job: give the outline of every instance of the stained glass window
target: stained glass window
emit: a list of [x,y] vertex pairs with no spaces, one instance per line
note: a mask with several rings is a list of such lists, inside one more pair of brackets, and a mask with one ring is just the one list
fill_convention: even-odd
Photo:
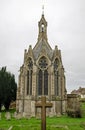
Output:
[[29,70],[27,73],[27,96],[29,93]]
[[[40,95],[45,94],[43,95],[48,95],[48,76],[47,65],[48,65],[46,57],[45,58],[44,56],[40,58],[39,63],[39,69],[40,67],[38,78],[38,94]],[[43,87],[43,88],[42,89],[42,87]],[[43,92],[43,90],[44,90],[44,91]]]
[[58,73],[59,69],[58,71],[59,62],[58,59],[55,59],[54,64],[54,81],[55,91],[55,95],[58,96],[59,94],[59,84],[58,86],[59,82],[58,84],[59,80],[58,82],[59,78],[58,79],[59,75]]
[[48,71],[46,69],[44,72],[44,95],[48,95]]
[[33,63],[31,58],[28,58],[28,69],[29,69],[27,73],[27,95],[32,95],[32,75]]
[[42,59],[39,60],[39,65],[41,69],[45,69],[46,68],[48,64],[47,65],[47,60],[44,56],[40,58]]
[[28,67],[29,69],[33,69],[33,63],[31,58],[29,56],[28,63]]
[[32,95],[32,70],[30,70],[30,95]]
[[42,70],[39,70],[38,81],[38,95],[42,95]]

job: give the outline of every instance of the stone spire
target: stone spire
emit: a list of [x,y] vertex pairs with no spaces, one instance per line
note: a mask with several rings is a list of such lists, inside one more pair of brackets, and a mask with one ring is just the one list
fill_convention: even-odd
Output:
[[48,42],[47,33],[47,21],[45,20],[44,13],[44,7],[42,7],[42,13],[40,21],[38,23],[39,32],[38,33],[38,39],[36,44],[34,48],[33,47],[33,52],[36,60],[38,58],[42,52],[44,52],[45,53],[46,51],[46,55],[48,55],[51,60],[53,53],[53,52],[51,47]]
[[47,42],[47,23],[44,16],[44,5],[42,8],[42,15],[40,21],[38,22],[39,32],[38,37],[38,41],[42,40],[40,39],[45,39]]

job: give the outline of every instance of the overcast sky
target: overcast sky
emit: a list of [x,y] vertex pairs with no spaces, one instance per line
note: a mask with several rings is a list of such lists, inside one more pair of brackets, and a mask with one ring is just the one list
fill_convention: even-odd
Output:
[[23,63],[24,49],[28,49],[28,48],[30,44],[31,44],[33,48],[37,41],[38,33],[38,21],[40,20],[42,12],[42,6],[43,2],[45,7],[44,11],[45,17],[48,23],[48,41],[52,48],[54,49],[56,44],[61,51],[63,63],[65,69],[66,81],[66,86],[68,93],[72,91],[70,90],[76,89],[81,86],[81,87],[85,87],[85,0],[0,0],[0,68],[3,66],[7,66],[7,70],[13,73],[16,77],[16,81],[18,81],[19,69],[20,67]]

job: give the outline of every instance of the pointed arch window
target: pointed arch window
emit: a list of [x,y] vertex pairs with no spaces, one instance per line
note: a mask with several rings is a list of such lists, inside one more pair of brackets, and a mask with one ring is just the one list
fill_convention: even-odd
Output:
[[42,70],[39,70],[38,81],[38,95],[42,95]]
[[48,95],[48,71],[46,69],[44,72],[44,95]]
[[28,66],[27,79],[27,95],[32,95],[32,77],[33,67],[33,63],[31,58],[28,58]]
[[56,58],[54,62],[54,83],[55,91],[55,95],[58,96],[59,94],[59,74],[58,70],[59,62],[57,58]]
[[45,26],[42,22],[41,29],[41,31],[44,32],[45,30]]
[[38,79],[38,95],[48,95],[48,76],[47,65],[48,65],[46,57],[45,58],[44,56],[40,58],[39,62],[39,66],[40,70],[39,68]]
[[29,70],[27,73],[27,96],[29,93]]

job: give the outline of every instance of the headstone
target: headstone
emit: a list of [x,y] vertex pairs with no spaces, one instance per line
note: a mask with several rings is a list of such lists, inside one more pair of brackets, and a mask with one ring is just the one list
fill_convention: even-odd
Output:
[[36,118],[37,119],[39,119],[40,121],[41,117],[41,113],[37,113]]
[[25,118],[26,117],[26,113],[24,111],[23,113],[23,117]]
[[17,112],[14,112],[13,117],[16,118],[17,116]]
[[10,112],[6,112],[5,116],[7,120],[11,120],[11,116]]
[[52,103],[48,102],[50,103],[46,102],[46,98],[47,97],[43,96],[41,98],[41,103],[37,103],[36,101],[35,105],[36,107],[40,107],[41,109],[41,130],[46,130],[46,108],[49,107],[47,108],[52,107]]
[[61,117],[61,113],[57,113],[57,117]]
[[30,113],[31,117],[35,117],[35,101],[31,101],[31,115]]
[[53,117],[53,113],[51,111],[49,114],[49,117]]
[[5,110],[4,104],[1,108],[1,110]]
[[18,120],[22,118],[22,116],[23,118],[22,113],[18,113],[16,117],[17,120],[18,118]]
[[27,119],[30,119],[30,115],[26,114],[28,113],[23,112],[23,117]]

